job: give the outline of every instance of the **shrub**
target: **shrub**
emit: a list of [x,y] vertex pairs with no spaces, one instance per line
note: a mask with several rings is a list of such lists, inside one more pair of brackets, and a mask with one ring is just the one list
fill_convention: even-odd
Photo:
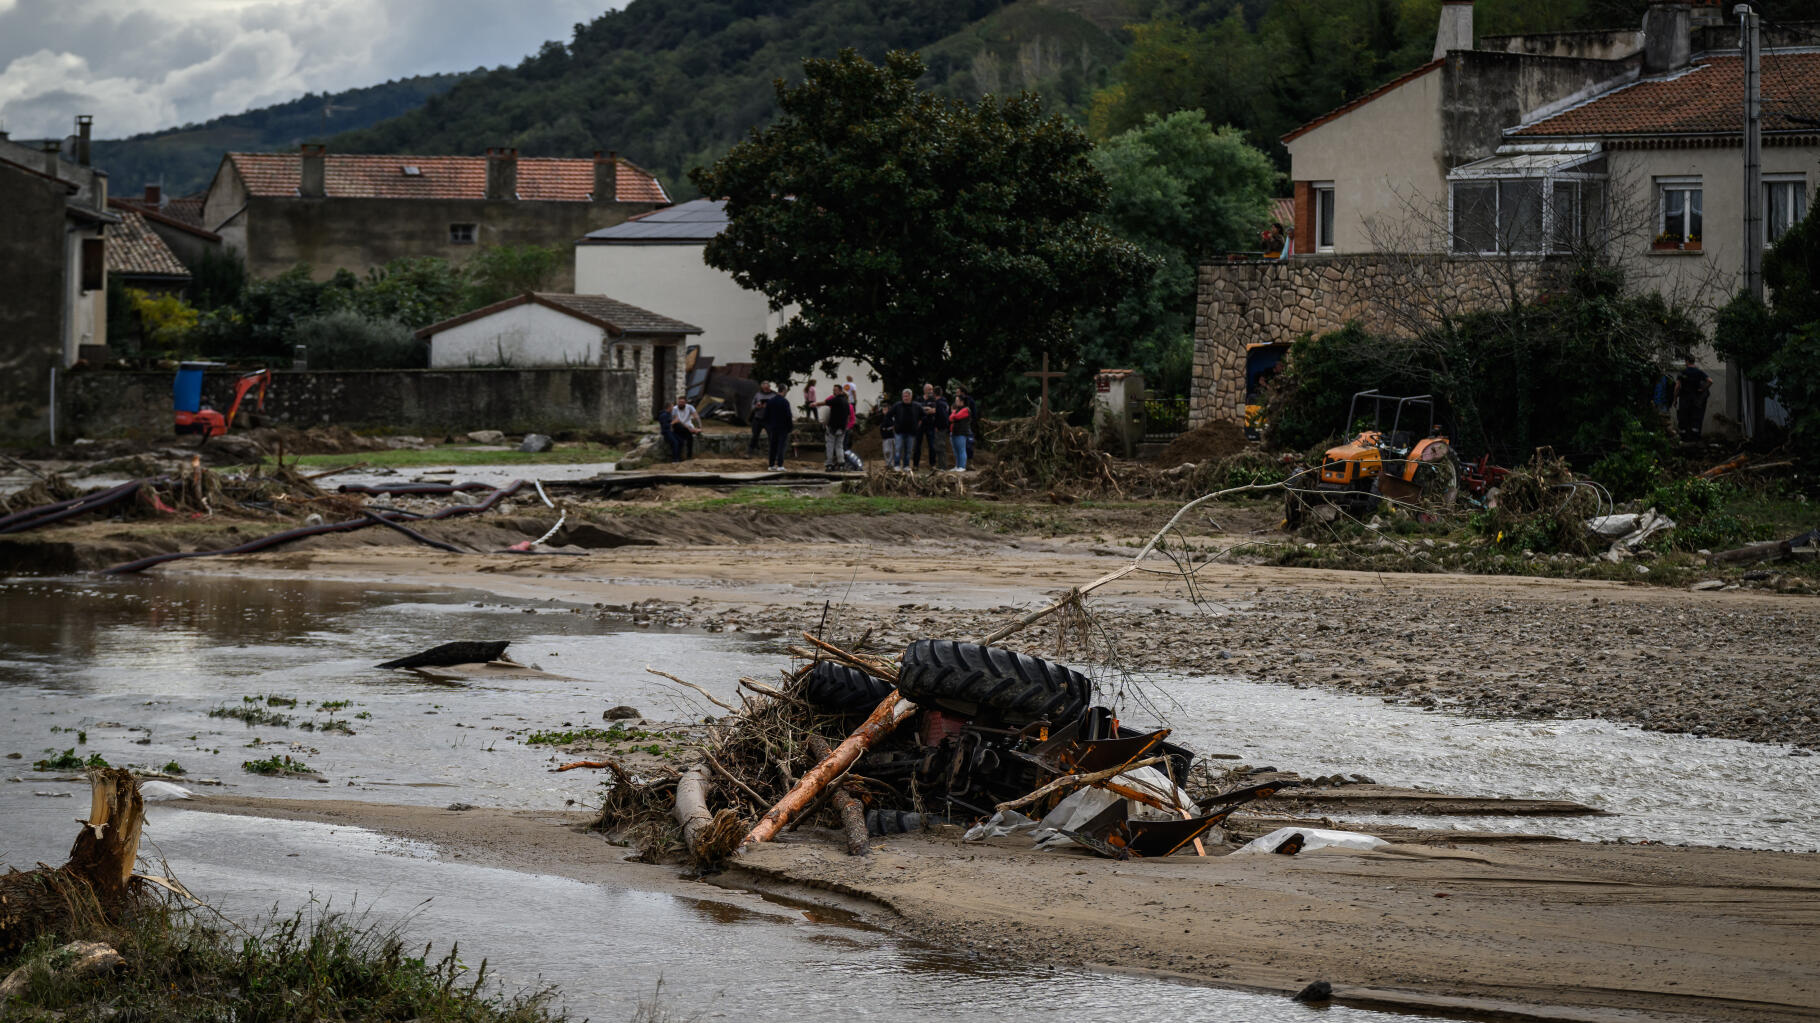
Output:
[[373,318],[350,309],[340,309],[297,320],[292,335],[295,344],[306,345],[310,367],[325,369],[375,369],[420,368],[427,364],[427,348],[404,324],[395,320]]

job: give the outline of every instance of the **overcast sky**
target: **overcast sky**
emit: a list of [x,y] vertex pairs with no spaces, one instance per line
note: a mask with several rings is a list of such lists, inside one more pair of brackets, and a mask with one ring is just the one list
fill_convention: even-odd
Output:
[[515,64],[548,39],[569,40],[573,26],[622,3],[617,0],[0,0],[0,123],[16,137],[60,137],[71,133],[75,114],[94,114],[97,138],[111,138],[193,122],[286,100],[311,91],[333,91],[418,74]]

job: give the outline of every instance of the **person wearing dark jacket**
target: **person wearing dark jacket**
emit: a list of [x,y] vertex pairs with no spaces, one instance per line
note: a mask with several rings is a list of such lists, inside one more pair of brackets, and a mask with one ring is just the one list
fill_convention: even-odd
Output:
[[830,396],[818,404],[827,408],[827,417],[824,426],[825,471],[832,472],[846,469],[846,437],[851,408],[851,403],[844,389],[837,386],[832,388]]
[[756,456],[759,450],[760,438],[765,429],[765,411],[767,403],[773,393],[770,381],[761,382],[759,390],[755,395],[748,416],[751,432],[748,448],[748,456]]
[[896,438],[895,456],[891,466],[907,472],[911,467],[914,440],[918,432],[921,419],[921,408],[914,402],[912,389],[906,388],[901,392],[901,399],[886,412]]
[[763,415],[764,422],[770,438],[770,470],[783,471],[790,448],[791,435],[794,426],[792,406],[782,392],[778,390],[767,398]]
[[925,384],[923,396],[918,404],[921,412],[918,428],[916,449],[913,458],[913,464],[920,465],[923,452],[927,451],[931,470],[940,470],[937,438],[940,437],[940,447],[947,447],[948,418],[950,411],[948,404],[932,384]]

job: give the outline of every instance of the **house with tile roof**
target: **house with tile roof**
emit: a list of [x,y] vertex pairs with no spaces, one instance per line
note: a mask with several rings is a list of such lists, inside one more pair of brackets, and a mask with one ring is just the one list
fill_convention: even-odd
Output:
[[[1458,298],[1476,291],[1468,276],[1521,269],[1531,287],[1548,259],[1591,244],[1617,259],[1633,279],[1695,309],[1711,310],[1739,291],[1744,263],[1743,77],[1736,22],[1717,0],[1647,4],[1638,30],[1474,38],[1471,0],[1444,0],[1432,60],[1285,135],[1295,199],[1295,254],[1304,267],[1287,304],[1263,298],[1264,308],[1236,309],[1220,298],[1219,269],[1202,270],[1203,323],[1197,325],[1197,382],[1209,414],[1230,415],[1232,385],[1214,387],[1229,348],[1269,337],[1223,338],[1220,323],[1262,322],[1285,338],[1379,315],[1362,280],[1384,252],[1430,254]],[[1820,26],[1765,26],[1762,56],[1765,245],[1803,217],[1820,163],[1820,46]],[[1703,359],[1726,403],[1713,402],[1708,413],[1738,419],[1745,404],[1714,359]]]
[[321,144],[305,144],[295,153],[226,153],[202,203],[202,226],[242,255],[252,276],[273,276],[300,262],[309,264],[319,279],[344,268],[360,274],[400,257],[439,256],[459,264],[483,246],[516,244],[567,245],[583,235],[671,203],[665,190],[653,175],[611,152],[584,159],[520,158],[515,149],[489,149],[484,156],[421,156],[329,153]]
[[431,369],[494,368],[569,368],[589,366],[634,373],[643,417],[649,421],[683,389],[683,350],[688,338],[703,334],[703,328],[602,295],[528,292],[418,330],[416,337],[429,341]]
[[165,195],[158,184],[145,184],[143,194],[123,196],[109,195],[109,208],[117,212],[130,211],[136,213],[144,229],[156,237],[188,271],[193,271],[206,256],[220,252],[222,248],[221,236],[202,227],[202,196],[172,198]]
[[120,221],[107,205],[107,175],[89,164],[90,119],[79,116],[75,152],[63,153],[56,144],[43,147],[20,144],[0,132],[0,441],[42,443],[47,437],[51,419],[48,396],[53,378],[83,359],[98,360],[107,355],[106,290],[110,235]]
[[129,205],[115,205],[110,201],[110,208],[121,220],[109,230],[106,251],[106,267],[110,276],[119,277],[126,286],[151,291],[177,293],[186,288],[191,280],[190,270],[164,240],[150,228],[145,214]]

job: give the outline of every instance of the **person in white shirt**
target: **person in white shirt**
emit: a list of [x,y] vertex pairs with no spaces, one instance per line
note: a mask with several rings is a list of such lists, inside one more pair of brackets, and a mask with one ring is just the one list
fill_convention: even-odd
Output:
[[693,444],[695,435],[701,432],[701,420],[697,409],[687,401],[686,395],[678,395],[671,410],[670,425],[673,463],[693,458]]

